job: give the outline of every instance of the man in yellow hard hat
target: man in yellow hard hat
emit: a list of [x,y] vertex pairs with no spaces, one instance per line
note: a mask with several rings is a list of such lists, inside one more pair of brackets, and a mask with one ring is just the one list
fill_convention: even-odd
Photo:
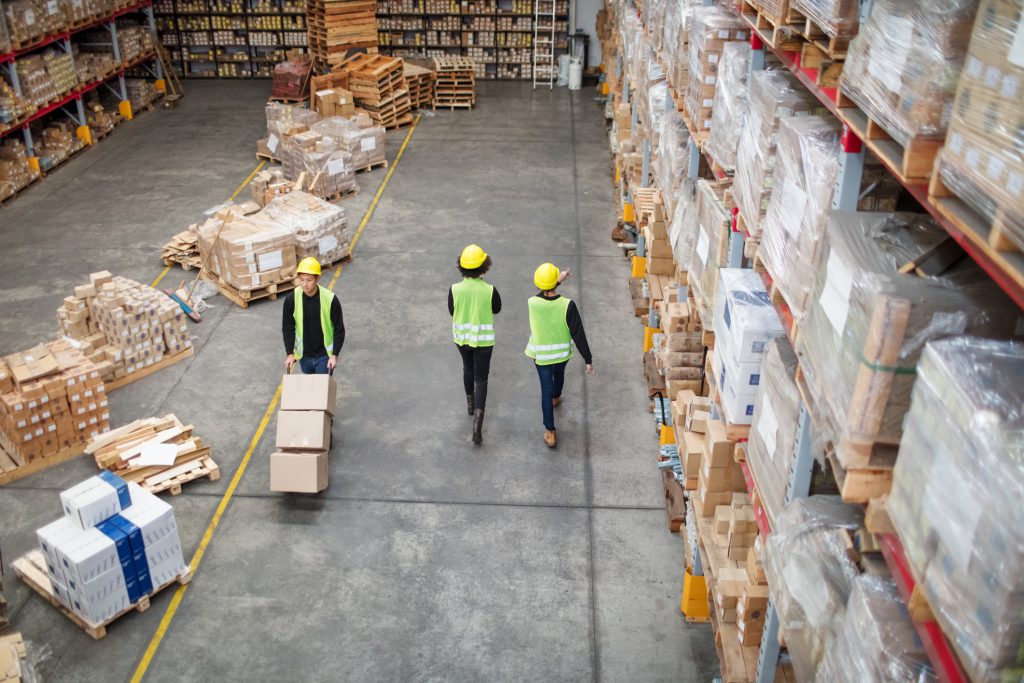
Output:
[[451,286],[448,295],[448,308],[453,320],[453,338],[463,362],[463,382],[467,400],[468,413],[473,416],[472,440],[476,444],[482,444],[482,428],[487,394],[489,369],[492,352],[495,343],[494,316],[501,311],[501,300],[497,290],[482,279],[492,264],[491,258],[475,243],[464,248],[459,257],[457,267],[463,277],[462,281]]
[[338,356],[345,340],[345,330],[340,302],[331,290],[318,285],[321,272],[320,262],[311,256],[301,260],[297,268],[298,287],[294,291],[294,295],[284,297],[282,328],[286,352],[285,367],[289,371],[297,360],[304,374],[329,374],[336,366]]
[[570,270],[560,271],[554,264],[546,263],[537,268],[534,275],[534,283],[540,291],[528,301],[531,336],[525,352],[535,362],[541,386],[542,413],[545,430],[543,439],[548,448],[554,448],[557,443],[553,408],[560,404],[566,366],[572,354],[572,344],[576,345],[586,365],[586,373],[592,375],[594,371],[591,354],[580,314],[575,302],[558,294],[555,290],[570,274]]

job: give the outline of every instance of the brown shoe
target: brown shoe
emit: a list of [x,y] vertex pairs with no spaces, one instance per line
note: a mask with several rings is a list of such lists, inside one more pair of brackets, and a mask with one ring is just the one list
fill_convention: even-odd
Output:
[[546,445],[550,448],[556,448],[556,432],[552,430],[546,430],[543,438]]
[[555,407],[559,406],[561,402],[561,398],[559,397],[553,397],[552,402],[552,406]]

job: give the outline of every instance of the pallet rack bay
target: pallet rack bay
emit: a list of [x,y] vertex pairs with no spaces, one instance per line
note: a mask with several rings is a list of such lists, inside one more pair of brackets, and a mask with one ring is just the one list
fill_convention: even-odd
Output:
[[[472,58],[476,63],[476,76],[481,79],[528,80],[532,78],[534,21],[534,0],[379,0],[377,4],[378,40],[381,51],[398,57],[429,57],[459,55]],[[567,0],[557,0],[555,23],[555,55],[564,54],[568,51],[569,8]]]
[[192,78],[263,78],[272,76],[274,65],[285,60],[287,51],[294,49],[307,50],[307,21],[305,4],[300,0],[158,0],[154,4],[157,25],[162,43],[169,52],[171,64],[182,76]]

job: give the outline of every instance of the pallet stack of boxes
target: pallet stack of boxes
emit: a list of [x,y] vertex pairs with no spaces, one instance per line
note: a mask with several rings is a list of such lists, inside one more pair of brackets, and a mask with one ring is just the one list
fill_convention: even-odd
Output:
[[763,563],[763,543],[757,534],[749,548],[745,562],[745,572],[746,580],[737,607],[736,623],[739,642],[744,646],[752,646],[760,644],[764,629],[769,597],[769,591]]
[[667,396],[678,398],[681,392],[689,391],[694,394],[703,394],[703,368],[704,358],[701,325],[696,315],[691,315],[691,309],[688,302],[678,300],[678,287],[669,287],[669,295],[661,304],[661,319],[663,335],[661,344],[662,352],[657,359],[666,379]]
[[100,369],[65,341],[54,341],[4,358],[0,363],[0,434],[4,450],[17,466],[53,455],[66,448],[81,446],[92,437],[109,430],[109,416],[105,386]]
[[61,493],[64,516],[38,530],[37,537],[49,577],[53,596],[65,607],[93,626],[101,625],[189,571],[183,557],[173,508],[142,488],[105,471]]
[[735,493],[744,493],[746,489],[742,471],[735,459],[735,443],[727,438],[725,424],[719,420],[707,419],[705,428],[702,461],[698,482],[697,492],[693,499],[695,512],[702,517],[715,517],[717,506],[729,506],[733,504]]
[[159,291],[129,279],[101,271],[90,276],[90,283],[76,287],[74,295],[66,297],[56,314],[62,335],[71,339],[91,361],[100,365],[106,381],[126,377],[191,348],[191,335],[180,307]]
[[287,374],[283,378],[280,410],[278,414],[276,445],[277,449],[270,457],[270,487],[272,491],[316,493],[328,486],[328,453],[331,441],[331,429],[336,400],[336,384],[330,375]]
[[243,216],[233,207],[228,207],[199,226],[199,250],[208,270],[222,284],[236,291],[251,291],[292,281],[295,276],[296,262],[294,235],[284,227],[256,216]]

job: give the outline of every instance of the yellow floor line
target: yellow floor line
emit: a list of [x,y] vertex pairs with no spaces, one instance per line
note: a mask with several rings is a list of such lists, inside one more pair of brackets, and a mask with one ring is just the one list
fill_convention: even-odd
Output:
[[[279,384],[271,401],[266,410],[239,466],[221,499],[193,557],[190,562],[190,571],[195,574],[217,527],[266,429],[280,399],[282,388]],[[166,634],[188,588],[191,584],[178,586],[157,629],[147,647],[131,679],[131,683],[137,683],[143,679],[162,640]],[[402,144],[393,164],[381,184],[372,202],[365,213],[350,247],[352,251],[373,213],[384,190],[392,176],[420,119],[417,115]],[[333,289],[342,271],[342,267],[339,263],[329,286]],[[235,197],[262,166],[266,162],[262,162],[231,198]]]
[[[228,202],[233,201],[238,195],[249,183],[252,179],[262,168],[266,164],[266,160],[262,160],[234,192],[229,198]],[[154,288],[158,285],[171,269],[173,265],[167,265],[150,286]]]

